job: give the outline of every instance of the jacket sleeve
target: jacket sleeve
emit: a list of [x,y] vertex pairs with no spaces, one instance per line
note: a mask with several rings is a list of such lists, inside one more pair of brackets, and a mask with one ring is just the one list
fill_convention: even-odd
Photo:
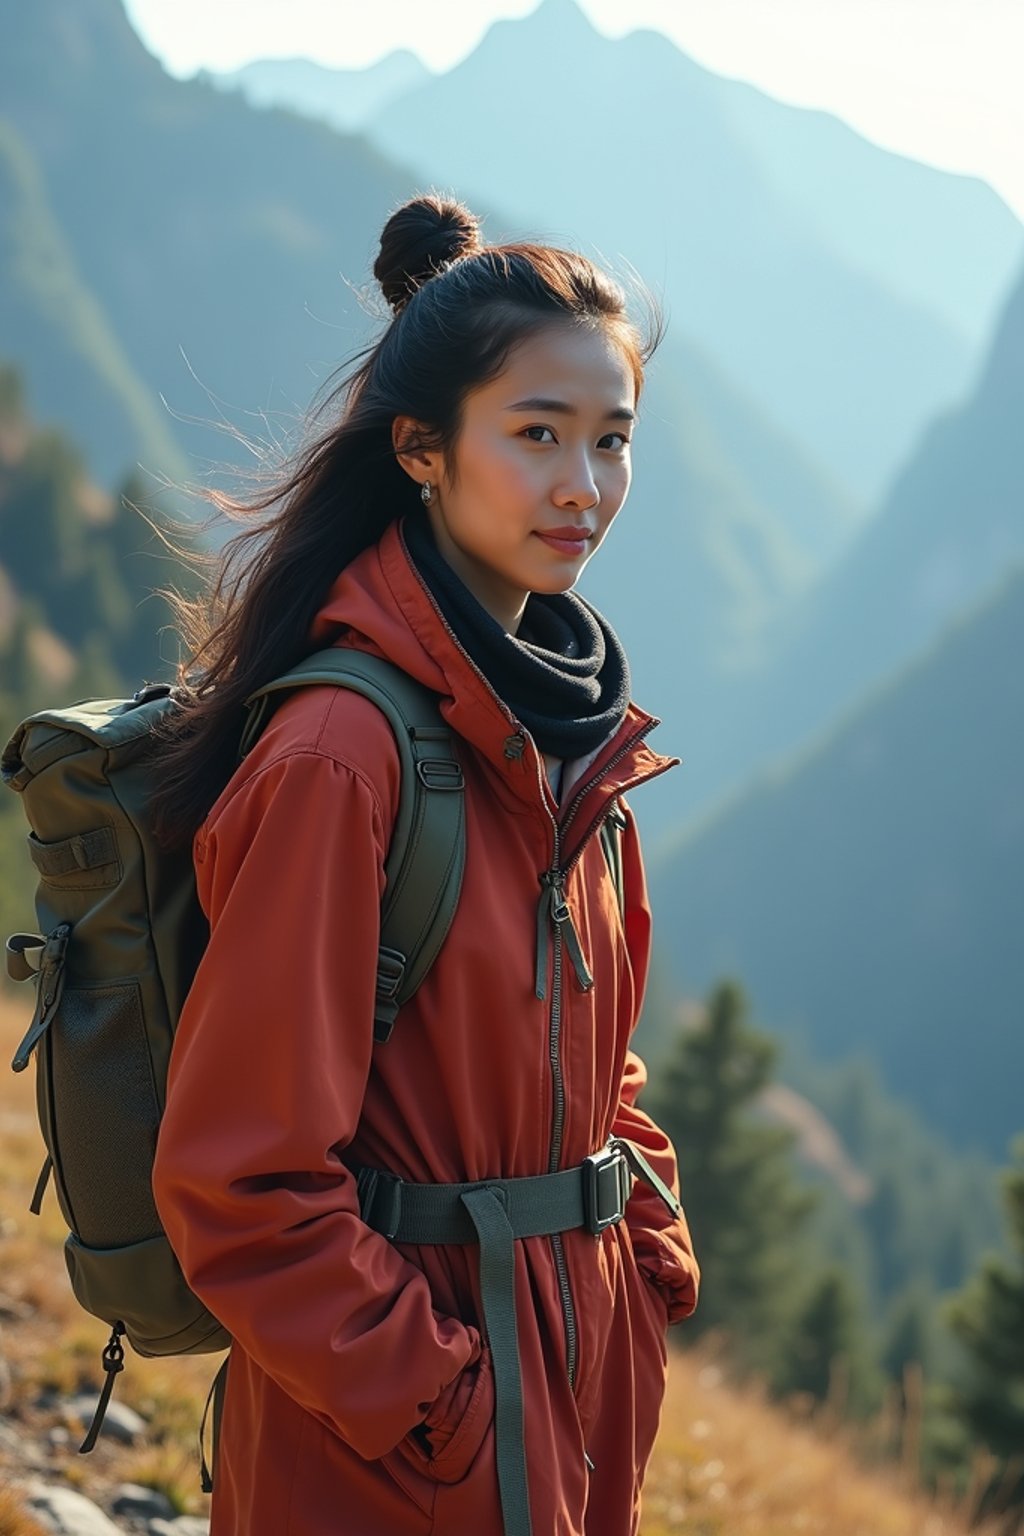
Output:
[[[697,1305],[699,1270],[685,1214],[674,1216],[657,1193],[647,1184],[637,1178],[628,1201],[625,1217],[638,1267],[663,1295],[668,1311],[668,1322],[675,1323],[690,1315]],[[611,1134],[633,1141],[666,1185],[680,1198],[677,1158],[668,1135],[635,1103],[648,1078],[644,1061],[632,1050],[627,1050]],[[629,1028],[631,1035],[641,1012],[649,965],[651,942],[651,914],[636,824],[631,811],[621,801],[627,821],[623,842],[626,941],[635,983],[634,1017]]]
[[254,1360],[297,1402],[369,1460],[395,1448],[413,1427],[466,1395],[463,1368],[479,1360],[483,1348],[477,1330],[433,1310],[426,1276],[360,1219],[355,1181],[340,1159],[357,1125],[371,1062],[380,901],[387,834],[379,796],[357,769],[315,750],[297,750],[263,765],[216,807],[194,845],[200,897],[210,923],[210,940],[185,1003],[175,1038],[154,1171],[154,1195],[168,1237],[192,1289]]

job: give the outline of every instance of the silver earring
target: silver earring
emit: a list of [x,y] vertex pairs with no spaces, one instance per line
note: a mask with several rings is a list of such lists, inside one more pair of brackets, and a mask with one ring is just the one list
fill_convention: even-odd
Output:
[[421,500],[426,505],[430,505],[432,498],[432,488],[429,480],[424,482],[421,488]]

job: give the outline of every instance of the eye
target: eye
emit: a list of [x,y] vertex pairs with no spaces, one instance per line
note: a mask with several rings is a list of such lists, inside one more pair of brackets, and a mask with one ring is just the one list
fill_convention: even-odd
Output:
[[607,442],[608,438],[618,438],[620,445],[617,451],[621,452],[630,442],[630,438],[622,433],[611,433],[606,435],[601,440],[602,444]]
[[[528,435],[532,433],[551,433],[552,440],[554,440],[554,435],[551,428],[544,426],[532,426],[525,429],[523,435]],[[531,437],[530,441],[539,442],[543,439],[536,437]]]

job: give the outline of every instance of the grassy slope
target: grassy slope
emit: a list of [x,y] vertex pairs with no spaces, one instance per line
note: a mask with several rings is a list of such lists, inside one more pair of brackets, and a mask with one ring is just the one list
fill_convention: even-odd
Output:
[[[32,1073],[16,1078],[4,1070],[28,1018],[26,999],[0,995],[0,1362],[6,1357],[13,1378],[5,1416],[16,1432],[44,1447],[52,1427],[70,1428],[68,1443],[48,1447],[39,1474],[49,1481],[73,1485],[102,1505],[125,1480],[160,1487],[183,1513],[204,1513],[207,1501],[199,1491],[195,1429],[219,1356],[147,1361],[131,1354],[115,1392],[147,1417],[150,1432],[142,1444],[129,1449],[102,1438],[88,1459],[77,1456],[79,1425],[65,1416],[59,1395],[46,1407],[44,1393],[96,1392],[105,1327],[80,1313],[68,1287],[61,1251],[64,1226],[51,1194],[38,1221],[26,1212],[41,1156],[34,1116]],[[770,1407],[755,1392],[734,1390],[706,1351],[674,1352],[662,1428],[645,1487],[643,1536],[787,1536],[794,1532],[855,1536],[967,1536],[967,1506],[941,1505],[916,1494],[897,1471],[868,1470],[858,1461],[850,1430],[838,1427],[828,1410],[805,1422]],[[16,1484],[30,1473],[0,1438],[0,1536],[36,1536],[36,1529],[20,1511]]]

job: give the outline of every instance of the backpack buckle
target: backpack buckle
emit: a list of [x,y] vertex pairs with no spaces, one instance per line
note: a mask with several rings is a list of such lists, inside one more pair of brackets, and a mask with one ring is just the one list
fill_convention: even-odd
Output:
[[406,956],[381,944],[378,951],[376,994],[378,1001],[391,1002],[395,1000],[405,974],[407,963]]
[[132,696],[132,704],[136,706],[160,698],[168,697],[173,691],[173,686],[169,684],[157,683],[151,683],[142,685]]
[[417,776],[427,789],[446,791],[461,791],[464,786],[463,773],[459,762],[451,758],[434,759],[430,758],[418,758],[416,762]]
[[7,938],[5,949],[7,974],[14,981],[27,981],[39,974],[47,940],[43,935],[16,933]]
[[605,1147],[600,1151],[585,1158],[581,1166],[585,1225],[595,1236],[623,1218],[632,1183],[631,1169],[623,1153],[617,1147]]

